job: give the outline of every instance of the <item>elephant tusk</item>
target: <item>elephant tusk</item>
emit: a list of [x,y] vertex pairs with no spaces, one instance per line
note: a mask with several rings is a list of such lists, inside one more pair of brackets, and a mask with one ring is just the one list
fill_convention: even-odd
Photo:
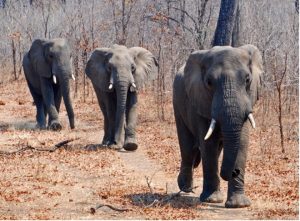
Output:
[[53,80],[54,84],[57,84],[57,80],[55,75],[53,75]]
[[113,87],[113,85],[114,84],[110,83],[108,88],[109,88],[110,91]]
[[207,133],[204,139],[205,140],[206,140],[210,137],[213,132],[215,128],[216,121],[213,119],[212,119]]
[[72,78],[75,82],[75,77],[73,73],[72,76]]
[[252,113],[251,112],[248,116],[248,118],[253,128],[254,130],[256,126],[254,118]]
[[136,87],[136,86],[134,82],[133,81],[132,85],[135,89]]

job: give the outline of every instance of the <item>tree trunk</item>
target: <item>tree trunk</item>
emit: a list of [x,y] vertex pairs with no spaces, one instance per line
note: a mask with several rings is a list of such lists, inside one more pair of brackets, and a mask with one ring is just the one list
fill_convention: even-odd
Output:
[[239,0],[222,0],[221,3],[220,9],[219,16],[215,33],[213,42],[213,46],[216,46],[231,45],[232,35],[235,22],[237,8],[237,4]]
[[234,25],[232,35],[232,41],[231,45],[234,47],[238,47],[241,46],[240,37],[240,8],[239,3],[238,1],[237,6],[235,17]]
[[16,58],[16,49],[14,40],[13,38],[11,42],[12,50],[12,55],[13,67],[13,71],[14,79],[17,80],[18,75],[17,77]]

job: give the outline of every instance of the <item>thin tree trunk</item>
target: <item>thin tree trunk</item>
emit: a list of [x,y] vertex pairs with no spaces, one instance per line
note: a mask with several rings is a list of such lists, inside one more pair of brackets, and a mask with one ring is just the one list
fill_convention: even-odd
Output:
[[12,54],[13,68],[14,79],[17,80],[17,75],[16,60],[16,49],[13,37],[11,41],[12,50]]

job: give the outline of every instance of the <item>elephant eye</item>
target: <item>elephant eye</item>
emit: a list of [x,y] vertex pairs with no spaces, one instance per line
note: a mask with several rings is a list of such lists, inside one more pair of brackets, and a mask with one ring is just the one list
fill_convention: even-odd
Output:
[[48,56],[50,60],[51,59],[52,60],[54,56],[54,55],[50,53]]
[[135,72],[136,68],[134,64],[133,65],[132,63],[131,68],[132,73]]
[[112,68],[111,69],[111,65],[108,64],[106,67],[107,71],[110,72],[111,72]]
[[213,85],[212,80],[210,78],[206,78],[205,82],[206,86],[208,89],[212,89]]
[[246,77],[246,83],[248,86],[251,82],[250,74],[247,74]]

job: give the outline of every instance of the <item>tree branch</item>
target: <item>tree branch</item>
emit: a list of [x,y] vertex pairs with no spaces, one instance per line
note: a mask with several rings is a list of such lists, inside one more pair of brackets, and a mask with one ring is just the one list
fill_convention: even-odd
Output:
[[118,208],[114,206],[107,204],[100,204],[98,205],[90,208],[90,212],[91,214],[95,214],[97,209],[102,208],[100,207],[105,207],[105,206],[111,209],[119,212],[123,212],[130,211],[130,209],[126,208]]
[[0,151],[0,155],[10,155],[15,154],[26,151],[27,150],[33,150],[43,152],[53,152],[60,148],[65,146],[67,144],[75,140],[77,140],[80,138],[75,138],[77,139],[73,139],[65,140],[56,144],[55,144],[53,148],[44,149],[40,148],[36,148],[29,145],[18,150],[10,152],[6,151]]

